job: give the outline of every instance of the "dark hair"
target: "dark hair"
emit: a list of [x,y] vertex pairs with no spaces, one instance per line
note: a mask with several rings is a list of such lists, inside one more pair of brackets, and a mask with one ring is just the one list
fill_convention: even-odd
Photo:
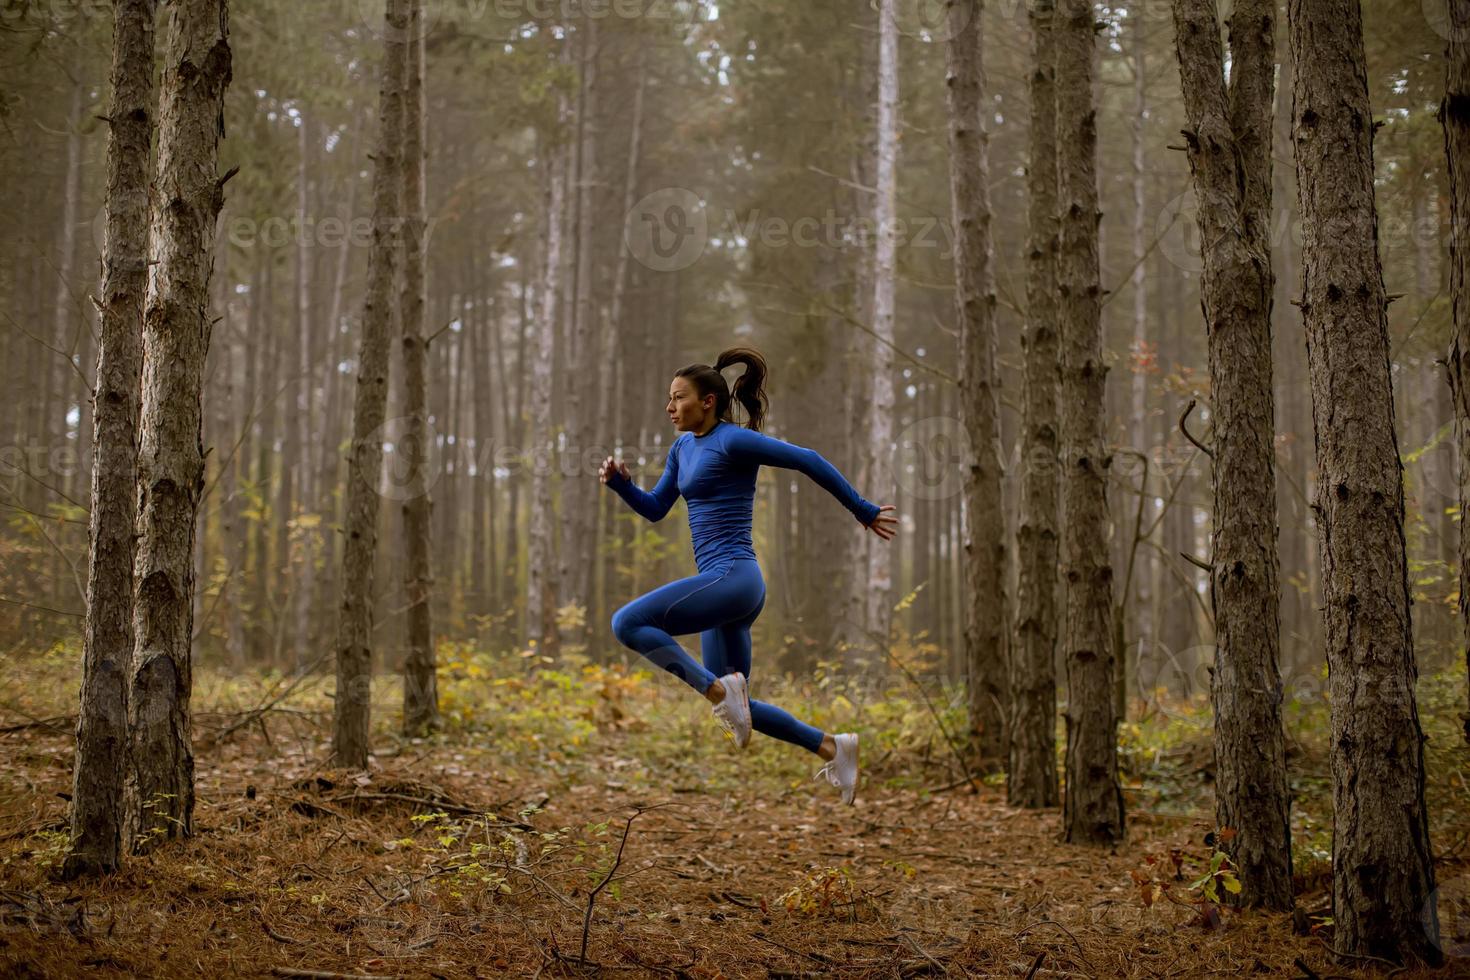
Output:
[[[715,365],[695,364],[680,369],[675,376],[689,378],[701,399],[710,394],[717,396],[715,408],[717,419],[732,422],[731,409],[732,401],[739,401],[749,418],[745,427],[760,431],[767,408],[767,399],[764,389],[767,367],[764,357],[753,348],[737,347],[728,349],[719,354]],[[746,370],[735,381],[732,390],[720,372],[726,367],[744,363]]]

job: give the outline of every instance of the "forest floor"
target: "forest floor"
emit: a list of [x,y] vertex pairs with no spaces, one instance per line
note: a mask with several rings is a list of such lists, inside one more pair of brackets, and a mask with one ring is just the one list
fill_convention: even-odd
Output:
[[[1189,886],[1209,870],[1211,807],[1208,723],[1186,710],[1156,711],[1122,731],[1127,843],[1104,850],[1060,843],[1060,810],[1013,810],[997,784],[956,784],[937,720],[952,715],[892,691],[866,700],[821,681],[756,687],[757,694],[864,731],[864,778],[855,807],[838,806],[835,787],[812,777],[821,760],[760,736],[738,754],[697,700],[645,672],[596,667],[534,671],[453,653],[440,684],[449,730],[426,740],[393,737],[395,677],[375,686],[375,761],[365,773],[324,768],[331,677],[235,679],[195,674],[196,805],[193,837],[164,845],[103,882],[58,883],[71,781],[75,673],[60,654],[6,672],[0,699],[0,975],[11,977],[129,976],[474,977],[480,976],[755,977],[1360,977],[1389,973],[1381,963],[1337,960],[1329,953],[1327,767],[1320,740],[1299,737],[1312,714],[1289,714],[1300,935],[1291,916],[1220,909]],[[1465,780],[1470,754],[1449,736],[1457,726],[1449,679],[1420,705],[1430,741],[1430,805],[1446,966],[1397,971],[1396,977],[1470,976],[1470,810]]]

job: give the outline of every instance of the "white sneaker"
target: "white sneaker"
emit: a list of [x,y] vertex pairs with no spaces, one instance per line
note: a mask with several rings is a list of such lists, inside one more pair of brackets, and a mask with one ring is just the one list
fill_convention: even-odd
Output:
[[842,803],[851,805],[854,801],[858,772],[858,735],[854,733],[843,733],[833,736],[836,747],[836,755],[819,770],[814,778],[825,776],[831,784],[840,788]]
[[717,720],[739,748],[745,748],[750,740],[752,728],[752,722],[747,683],[743,674],[735,672],[718,678],[725,691],[724,699],[713,706],[712,711]]

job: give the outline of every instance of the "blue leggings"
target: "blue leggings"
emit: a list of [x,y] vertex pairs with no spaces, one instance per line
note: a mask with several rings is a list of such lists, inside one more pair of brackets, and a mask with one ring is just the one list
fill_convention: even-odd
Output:
[[[612,630],[619,641],[704,694],[718,677],[737,671],[749,678],[752,660],[750,628],[764,606],[766,587],[757,560],[742,558],[708,571],[661,586],[619,608],[611,619]],[[757,731],[817,753],[824,738],[823,731],[800,721],[775,705],[751,699],[752,727]],[[702,666],[673,639],[674,635],[701,634]]]

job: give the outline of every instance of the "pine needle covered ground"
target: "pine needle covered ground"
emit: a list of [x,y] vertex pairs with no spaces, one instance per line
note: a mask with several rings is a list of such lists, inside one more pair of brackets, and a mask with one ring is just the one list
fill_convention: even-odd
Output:
[[[866,774],[855,808],[835,806],[836,788],[811,778],[820,760],[758,735],[740,756],[723,738],[704,704],[664,675],[570,659],[554,666],[525,655],[491,656],[448,645],[439,651],[446,731],[430,739],[396,739],[398,679],[378,679],[374,709],[376,765],[366,773],[322,768],[330,722],[330,673],[237,679],[206,670],[195,674],[196,836],[135,859],[109,881],[62,884],[51,879],[65,849],[77,652],[62,649],[6,667],[0,729],[0,974],[15,977],[122,976],[336,976],[1026,977],[1371,976],[1388,969],[1379,963],[1334,960],[1327,951],[1331,820],[1323,703],[1288,702],[1299,917],[1234,911],[1214,903],[1235,886],[1227,864],[1213,858],[1209,726],[1204,704],[1150,700],[1121,731],[1130,838],[1111,852],[1058,843],[1059,812],[1008,808],[1001,785],[959,783],[941,723],[954,732],[960,702],[936,685],[924,697],[899,673],[888,687],[843,686],[826,668],[800,684],[755,676],[754,691],[827,728],[861,730]],[[1470,975],[1470,755],[1457,738],[1461,677],[1448,673],[1421,679],[1421,715],[1429,740],[1430,812],[1447,966],[1398,972],[1397,977]]]

